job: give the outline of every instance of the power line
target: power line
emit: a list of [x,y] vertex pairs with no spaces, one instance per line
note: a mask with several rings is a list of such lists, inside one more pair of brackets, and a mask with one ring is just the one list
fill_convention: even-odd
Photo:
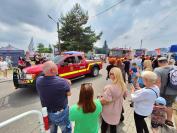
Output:
[[[147,34],[149,29],[150,30],[153,29],[155,26],[159,26],[161,24],[164,23],[167,18],[169,18],[170,16],[173,15],[174,13],[176,13],[177,10],[177,8],[175,8],[176,9],[169,13],[164,17],[159,22],[153,25],[150,28],[146,29],[146,32],[145,32]],[[143,37],[143,39],[146,39]],[[145,35],[144,35],[145,36]]]
[[125,1],[126,0],[122,0],[109,7],[100,12],[94,16],[91,17],[95,17],[100,15],[108,11],[118,5]]

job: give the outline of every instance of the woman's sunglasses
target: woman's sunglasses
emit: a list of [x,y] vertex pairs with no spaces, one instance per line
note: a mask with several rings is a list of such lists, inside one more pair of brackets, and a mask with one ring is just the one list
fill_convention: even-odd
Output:
[[85,87],[92,86],[92,83],[85,83],[81,84],[81,87]]

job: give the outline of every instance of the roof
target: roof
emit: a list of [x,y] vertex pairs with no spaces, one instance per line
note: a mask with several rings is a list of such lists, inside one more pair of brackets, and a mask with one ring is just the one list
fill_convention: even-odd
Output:
[[66,51],[68,52],[64,52],[64,54],[70,54],[68,55],[79,54],[85,54],[83,52],[73,51]]
[[11,51],[15,50],[18,51],[16,50],[21,50],[17,48],[16,48],[9,44],[9,45],[5,47],[1,47],[0,50],[13,50]]
[[128,50],[128,51],[132,49],[124,48],[113,48],[110,50]]

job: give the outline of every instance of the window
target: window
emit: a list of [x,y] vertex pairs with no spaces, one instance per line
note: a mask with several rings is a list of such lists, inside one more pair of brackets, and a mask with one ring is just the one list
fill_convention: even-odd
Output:
[[82,56],[78,56],[78,63],[81,63],[83,59]]
[[69,57],[64,60],[64,62],[69,63],[67,64],[72,63],[72,64],[76,63],[75,57],[73,56],[74,57]]

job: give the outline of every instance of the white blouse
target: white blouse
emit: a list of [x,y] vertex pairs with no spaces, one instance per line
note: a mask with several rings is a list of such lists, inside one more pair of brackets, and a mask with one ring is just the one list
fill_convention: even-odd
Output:
[[147,116],[151,114],[153,109],[153,106],[157,97],[157,95],[159,96],[160,91],[158,87],[156,86],[151,87],[150,89],[145,87],[145,88],[138,90],[131,94],[132,101],[134,102],[134,109],[136,113],[143,116]]

